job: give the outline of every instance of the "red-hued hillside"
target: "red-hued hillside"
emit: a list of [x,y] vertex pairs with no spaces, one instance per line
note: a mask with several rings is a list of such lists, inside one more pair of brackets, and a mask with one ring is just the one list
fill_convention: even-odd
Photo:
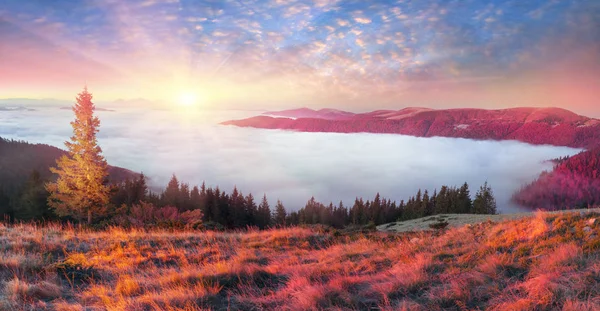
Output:
[[557,164],[552,172],[544,172],[537,180],[526,186],[513,196],[513,200],[517,203],[529,207],[550,210],[556,209],[583,208],[593,205],[600,205],[600,146],[593,149],[582,152]]
[[259,128],[291,130],[309,132],[328,132],[351,133],[359,132],[380,133],[394,133],[422,137],[431,137],[435,136],[501,140],[517,140],[533,144],[548,144],[560,146],[579,147],[587,148],[600,144],[600,120],[578,115],[565,109],[555,108],[515,108],[494,110],[476,109],[458,109],[436,110],[425,108],[406,108],[398,111],[382,110],[366,113],[354,114],[336,110],[326,109],[317,111],[306,108],[301,109],[266,113],[279,117],[259,116],[241,120],[226,121],[222,124]]

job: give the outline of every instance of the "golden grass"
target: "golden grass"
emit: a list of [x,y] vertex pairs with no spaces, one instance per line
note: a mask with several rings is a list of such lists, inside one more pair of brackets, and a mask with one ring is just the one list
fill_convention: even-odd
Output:
[[0,310],[307,310],[600,310],[600,221],[593,222],[600,214],[565,213],[561,214],[538,213],[534,217],[497,223],[488,222],[441,231],[399,234],[378,232],[366,234],[331,232],[318,228],[290,228],[244,232],[145,231],[114,228],[97,232],[62,226],[0,225],[0,281]]

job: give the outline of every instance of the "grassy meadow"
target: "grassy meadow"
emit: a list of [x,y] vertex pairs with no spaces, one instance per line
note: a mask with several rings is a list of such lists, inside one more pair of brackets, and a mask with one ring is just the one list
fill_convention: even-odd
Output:
[[455,228],[403,233],[339,231],[322,227],[273,229],[264,231],[234,232],[142,230],[113,228],[97,231],[57,225],[0,225],[0,310],[308,310],[568,310],[573,311],[600,310],[600,213],[578,213],[556,214],[539,213],[532,217],[495,223],[490,221]]

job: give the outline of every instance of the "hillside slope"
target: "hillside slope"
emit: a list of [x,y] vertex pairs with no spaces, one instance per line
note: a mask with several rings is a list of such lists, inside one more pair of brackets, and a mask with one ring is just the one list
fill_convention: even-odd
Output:
[[266,115],[253,117],[247,119],[226,121],[221,124],[258,128],[291,130],[309,132],[332,132],[351,133],[358,132],[381,133],[392,133],[423,137],[430,137],[434,136],[500,140],[516,140],[533,144],[549,144],[553,145],[586,148],[600,144],[600,120],[585,117],[561,108],[515,108],[494,110],[476,109],[458,109],[436,110],[412,107],[396,111],[381,110],[368,113],[356,114],[337,112],[335,115],[344,117],[332,118],[323,113],[305,108],[298,110],[276,112],[276,115],[289,118],[274,118]]
[[[66,152],[56,147],[43,144],[31,144],[26,142],[9,140],[0,138],[0,185],[6,192],[11,193],[25,182],[33,170],[38,170],[42,179],[50,179],[53,177],[48,167],[55,166],[56,160]],[[138,174],[124,168],[109,166],[109,180],[113,182],[118,182],[130,178],[136,177]]]
[[114,228],[107,231],[93,232],[55,226],[46,227],[25,225],[0,226],[3,246],[0,250],[1,265],[0,310],[162,310],[180,311],[205,310],[536,310],[592,311],[600,309],[600,215],[572,213],[553,215],[540,213],[533,218],[497,223],[486,223],[441,231],[406,234],[328,232],[318,228],[289,228],[255,232],[235,232],[227,233],[183,231],[128,231]]
[[541,174],[539,178],[524,187],[513,196],[513,201],[521,205],[536,208],[551,210],[570,208],[584,208],[592,205],[596,205],[600,204],[600,147],[596,147],[573,156],[564,160],[557,164],[551,172],[545,172]]

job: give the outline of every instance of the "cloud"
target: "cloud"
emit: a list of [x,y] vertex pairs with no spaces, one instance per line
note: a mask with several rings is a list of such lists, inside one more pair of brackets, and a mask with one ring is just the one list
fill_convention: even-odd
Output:
[[350,24],[349,21],[342,19],[337,19],[337,24],[342,27],[348,26]]
[[[0,4],[1,19],[33,34],[63,51],[74,51],[83,58],[113,69],[127,81],[134,81],[136,85],[121,86],[122,79],[104,79],[107,70],[98,70],[107,88],[140,89],[158,89],[173,83],[173,78],[203,82],[217,79],[235,84],[245,81],[241,88],[265,85],[280,75],[296,87],[314,85],[318,90],[304,90],[304,95],[322,91],[324,85],[333,85],[348,90],[365,85],[370,86],[352,92],[363,94],[369,103],[380,88],[388,89],[423,78],[446,80],[458,73],[463,77],[500,76],[518,77],[559,67],[577,57],[571,51],[594,51],[598,45],[600,6],[592,1],[540,1],[522,5],[513,2],[493,3],[472,0],[435,2],[421,1],[360,1],[347,5],[336,0],[271,0],[197,1],[144,0],[135,2],[112,0],[76,1],[58,0],[33,6],[22,1],[10,0]],[[12,55],[1,59],[17,77],[25,89],[27,80],[18,76],[32,77],[28,86],[36,89],[57,83],[48,73],[35,77],[40,67],[52,67],[56,58],[67,58],[50,51],[44,57],[43,48],[29,49],[30,40],[0,29],[0,38]],[[595,57],[586,58],[588,66],[577,67],[590,72],[600,61],[600,53],[595,53]],[[317,57],[313,50],[301,47],[310,46],[316,41],[328,44]],[[76,72],[88,62],[62,61],[70,66],[59,66]],[[13,84],[14,77],[2,74],[0,85]],[[569,69],[573,80],[580,79],[576,71]],[[228,55],[233,55],[223,68],[222,59]],[[8,62],[7,58],[21,58],[20,62]],[[64,88],[70,79],[64,78]],[[309,102],[316,98],[302,98]],[[380,102],[393,99],[379,98]]]
[[[432,191],[442,185],[458,186],[466,181],[472,186],[472,195],[486,179],[494,189],[501,211],[514,211],[515,207],[508,203],[511,194],[521,186],[535,178],[542,170],[551,168],[551,164],[542,162],[548,159],[576,153],[575,149],[546,146],[533,146],[511,141],[500,142],[445,138],[420,138],[398,135],[316,133],[253,129],[216,125],[218,121],[249,116],[257,112],[226,112],[206,111],[198,112],[136,110],[112,106],[117,112],[98,113],[101,119],[99,142],[109,163],[143,172],[152,179],[151,185],[163,188],[172,174],[193,185],[204,182],[228,191],[236,186],[245,193],[252,192],[256,197],[266,193],[270,200],[282,199],[286,207],[293,210],[300,208],[312,195],[324,202],[343,200],[347,204],[351,204],[356,196],[371,198],[378,192],[383,196],[397,200],[406,199],[420,188]],[[22,139],[36,143],[46,143],[61,147],[70,134],[71,112],[54,108],[30,112],[0,112],[0,137]]]
[[371,19],[364,17],[355,17],[354,19],[357,23],[364,24],[370,24],[372,22]]

